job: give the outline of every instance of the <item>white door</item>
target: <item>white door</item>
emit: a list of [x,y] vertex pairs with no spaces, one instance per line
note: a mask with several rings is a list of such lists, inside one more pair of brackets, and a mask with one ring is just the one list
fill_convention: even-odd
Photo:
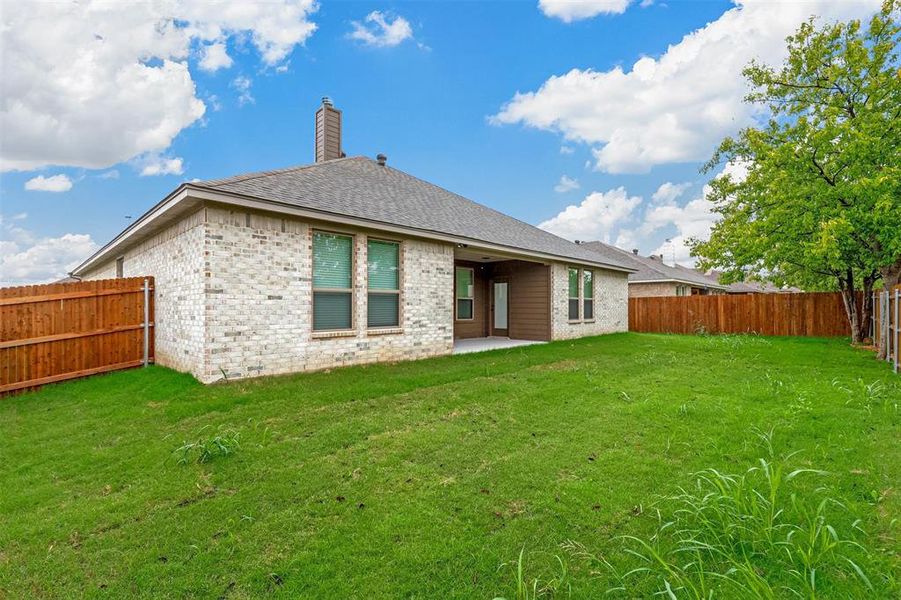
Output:
[[495,332],[503,335],[507,335],[508,321],[508,282],[495,282],[493,286],[494,315],[493,320],[493,328]]

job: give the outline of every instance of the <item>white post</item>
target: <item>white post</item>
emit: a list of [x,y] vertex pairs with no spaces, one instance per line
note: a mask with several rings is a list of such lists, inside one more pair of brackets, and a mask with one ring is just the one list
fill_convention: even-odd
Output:
[[149,362],[149,358],[150,312],[150,308],[149,304],[150,296],[149,280],[145,277],[143,286],[144,298],[144,311],[143,334],[143,366],[148,366]]

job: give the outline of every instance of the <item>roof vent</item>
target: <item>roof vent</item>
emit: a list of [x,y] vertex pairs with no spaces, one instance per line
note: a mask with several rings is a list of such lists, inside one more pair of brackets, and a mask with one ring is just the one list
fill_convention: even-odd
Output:
[[635,248],[633,248],[632,251],[633,255],[636,255],[636,257],[639,253],[639,249]]
[[385,154],[379,153],[376,158],[377,162],[380,166],[385,166],[387,161],[387,157]]

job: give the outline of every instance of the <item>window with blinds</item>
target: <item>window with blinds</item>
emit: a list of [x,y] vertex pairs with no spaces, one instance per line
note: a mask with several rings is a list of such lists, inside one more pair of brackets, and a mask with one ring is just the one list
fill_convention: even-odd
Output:
[[399,267],[400,251],[400,244],[396,242],[376,240],[368,240],[367,245],[368,280],[368,293],[367,302],[368,308],[367,327],[374,328],[399,327],[400,313],[400,271]]
[[589,270],[583,270],[583,314],[582,318],[587,321],[594,320],[594,315],[593,311],[594,303],[593,271]]
[[472,268],[456,267],[455,271],[456,307],[456,318],[459,320],[472,320],[474,316],[474,272]]
[[313,237],[313,331],[342,330],[351,329],[353,325],[353,291],[352,287],[353,261],[353,236],[319,232],[314,232]]
[[578,321],[580,316],[579,306],[580,302],[580,291],[579,270],[571,267],[568,271],[568,319],[571,321]]

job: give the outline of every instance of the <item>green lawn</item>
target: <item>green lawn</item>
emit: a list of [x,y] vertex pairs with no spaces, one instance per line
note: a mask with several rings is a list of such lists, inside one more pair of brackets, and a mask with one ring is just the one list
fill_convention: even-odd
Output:
[[[841,500],[845,507],[827,506],[828,518],[841,538],[853,537],[867,551],[855,551],[877,597],[897,594],[901,419],[901,380],[868,352],[849,348],[845,340],[619,334],[503,351],[208,386],[161,367],[135,370],[58,385],[0,401],[0,597],[256,597],[269,594],[313,598],[487,598],[515,596],[515,561],[522,550],[524,578],[573,597],[598,596],[621,583],[603,561],[620,568],[640,560],[625,552],[623,535],[649,536],[657,526],[656,507],[665,515],[671,506],[657,500],[695,482],[695,473],[708,468],[739,474],[768,454],[758,434],[772,430],[775,455],[791,454],[789,466],[827,471],[801,474],[790,482],[802,505],[815,509],[821,496]],[[856,577],[822,568],[817,592],[826,597],[847,597],[862,589]],[[240,442],[231,454],[198,463],[198,453],[176,449],[219,436]],[[651,595],[660,582],[638,578],[629,595]],[[782,579],[785,573],[768,573],[765,561],[753,567],[764,577]]]

